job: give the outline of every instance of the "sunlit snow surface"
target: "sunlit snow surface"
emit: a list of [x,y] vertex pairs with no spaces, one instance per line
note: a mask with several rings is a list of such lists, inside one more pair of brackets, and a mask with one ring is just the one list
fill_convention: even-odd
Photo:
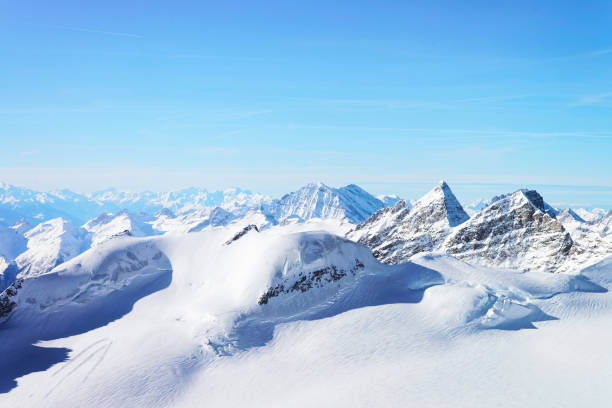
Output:
[[143,238],[121,237],[98,245],[47,274],[25,280],[15,297],[16,306],[0,328],[0,405],[47,407],[186,407],[355,406],[433,407],[464,406],[541,407],[610,406],[612,373],[612,295],[605,290],[612,285],[612,257],[575,275],[503,270],[472,266],[447,255],[428,254],[413,258],[413,262],[390,266],[378,263],[367,248],[340,237],[348,228],[340,223],[315,222],[273,227],[259,233],[253,229],[240,236],[238,226],[211,228],[199,232]]

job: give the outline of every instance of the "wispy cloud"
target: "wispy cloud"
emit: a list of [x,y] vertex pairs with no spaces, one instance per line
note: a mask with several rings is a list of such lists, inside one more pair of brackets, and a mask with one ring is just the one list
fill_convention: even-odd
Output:
[[[486,138],[509,137],[542,138],[573,138],[580,137],[602,139],[612,139],[612,131],[584,131],[562,132],[519,131],[492,129],[472,129],[444,128],[419,128],[397,127],[346,126],[326,125],[310,125],[296,123],[292,123],[289,128],[294,129],[340,130],[348,131],[361,132],[379,132],[424,134],[424,139],[429,139],[433,136],[448,136],[454,138],[470,138],[479,137]],[[288,128],[288,125],[271,126],[271,128]]]
[[181,59],[201,59],[206,60],[222,58],[220,56],[210,55],[194,54],[172,53],[152,53],[130,52],[114,52],[112,53],[99,53],[100,55],[115,56],[137,57],[154,58]]
[[50,26],[51,28],[55,28],[73,31],[83,32],[90,33],[106,35],[115,36],[125,37],[138,38],[144,37],[141,35],[130,33],[111,31],[99,30],[86,28],[66,26]]
[[601,55],[612,54],[612,48],[608,48],[610,49],[604,49],[592,52],[592,53],[589,54],[592,56],[597,56]]
[[413,101],[407,100],[353,99],[303,99],[307,102],[313,102],[328,105],[342,106],[356,108],[376,108],[399,109],[422,108],[454,109],[471,105],[489,105],[493,103],[522,99],[537,96],[532,94],[524,94],[520,95],[500,95],[455,99],[451,99],[444,101],[425,101],[417,100]]
[[612,97],[612,93],[600,93],[602,94],[598,94],[586,95],[580,98],[577,102],[572,105],[574,106],[582,106],[595,105],[600,103],[611,97]]

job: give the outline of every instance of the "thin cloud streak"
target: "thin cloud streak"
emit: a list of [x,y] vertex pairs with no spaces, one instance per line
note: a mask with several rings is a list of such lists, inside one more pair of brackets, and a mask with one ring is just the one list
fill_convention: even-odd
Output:
[[612,54],[612,48],[608,49],[605,49],[593,52],[589,55],[593,56],[597,56],[609,54]]
[[[469,136],[479,135],[482,136],[509,136],[522,137],[545,138],[565,137],[569,138],[580,137],[585,137],[603,139],[612,139],[612,132],[606,131],[589,131],[567,132],[540,132],[518,131],[494,130],[456,129],[430,128],[413,128],[391,127],[376,127],[321,125],[309,125],[291,124],[290,128],[299,129],[340,130],[357,131],[366,131],[373,132],[377,131],[386,132],[428,133],[451,134],[459,134]],[[287,125],[281,127],[287,128]]]
[[49,26],[55,28],[73,31],[84,32],[90,33],[107,35],[114,36],[128,37],[135,38],[143,38],[143,36],[141,35],[130,33],[119,32],[99,30],[85,28],[65,26]]
[[595,105],[599,103],[604,101],[609,98],[612,97],[612,93],[600,93],[602,94],[587,95],[583,96],[579,101],[572,105],[573,106],[584,106]]

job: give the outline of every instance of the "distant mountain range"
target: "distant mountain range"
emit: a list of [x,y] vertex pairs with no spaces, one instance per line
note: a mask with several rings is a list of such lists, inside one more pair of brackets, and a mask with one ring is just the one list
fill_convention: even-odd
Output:
[[393,264],[404,262],[416,254],[428,252],[445,252],[470,262],[500,267],[557,271],[571,269],[572,265],[603,256],[612,248],[611,215],[600,210],[572,209],[558,210],[547,204],[537,191],[523,190],[474,203],[466,211],[447,183],[441,182],[422,198],[409,204],[393,195],[375,197],[356,185],[334,188],[321,183],[310,183],[277,199],[239,189],[210,192],[204,189],[190,188],[174,192],[156,193],[151,192],[131,193],[110,189],[86,195],[64,190],[44,193],[5,184],[0,184],[0,289],[19,276],[38,275],[47,272],[84,251],[110,240],[128,236],[142,237],[174,232],[185,233],[229,225],[254,225],[260,230],[279,225],[298,224],[316,220],[334,221],[338,226],[337,232],[371,248],[374,256],[383,262]]

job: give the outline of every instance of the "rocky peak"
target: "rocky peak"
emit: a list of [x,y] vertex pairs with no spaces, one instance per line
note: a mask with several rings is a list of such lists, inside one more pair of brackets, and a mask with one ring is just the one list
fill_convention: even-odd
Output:
[[437,250],[453,227],[465,222],[469,217],[465,212],[446,182],[442,181],[415,203],[411,210],[403,199],[393,207],[389,207],[379,210],[353,231],[349,232],[348,237],[371,248],[375,257],[384,262],[393,264],[403,262],[416,253]]
[[431,190],[414,204],[411,217],[419,224],[425,227],[429,224],[441,224],[445,226],[453,227],[466,221],[469,217],[446,182],[441,180],[438,185]]
[[565,260],[573,245],[573,239],[556,217],[555,212],[535,190],[519,190],[511,194],[495,197],[490,204],[477,213],[467,222],[457,227],[445,244],[445,249],[456,257],[481,264],[511,268],[556,271]]
[[553,218],[555,218],[557,213],[551,206],[546,203],[541,195],[535,190],[530,190],[522,189],[524,190],[519,190],[535,208],[547,214]]

